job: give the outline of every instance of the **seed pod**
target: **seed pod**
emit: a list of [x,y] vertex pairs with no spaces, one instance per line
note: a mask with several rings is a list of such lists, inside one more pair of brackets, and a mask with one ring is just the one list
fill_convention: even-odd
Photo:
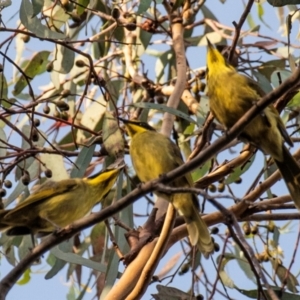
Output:
[[53,113],[53,116],[60,119],[61,118],[61,114],[58,110],[54,110],[56,111]]
[[186,263],[182,265],[180,271],[179,270],[179,275],[181,275],[185,274],[189,271],[190,267],[190,264],[188,263]]
[[40,120],[35,118],[34,121],[34,125],[37,127],[41,126],[40,125]]
[[4,186],[7,188],[11,188],[12,186],[12,184],[10,180],[5,180],[4,182]]
[[39,136],[38,132],[36,128],[33,128],[32,131],[32,140],[33,142],[37,142],[39,140]]
[[26,34],[23,34],[21,38],[22,39],[24,43],[28,43],[30,40],[30,36]]
[[250,235],[251,231],[250,227],[248,222],[244,222],[246,223],[243,223],[242,228],[244,232],[244,234],[247,235],[245,236]]
[[111,13],[111,14],[114,19],[118,19],[120,16],[120,12],[118,8],[113,8],[112,12]]
[[162,96],[157,96],[156,98],[156,102],[160,104],[163,104],[164,102],[164,97]]
[[52,61],[50,62],[46,65],[46,71],[48,72],[52,72],[53,70],[53,62]]
[[75,63],[76,66],[82,68],[80,67],[85,67],[86,65],[84,61],[82,60],[77,60]]
[[51,178],[52,176],[52,171],[50,169],[46,169],[44,172],[44,173],[47,178]]
[[65,102],[60,100],[55,102],[56,106],[61,110],[59,111],[68,111],[69,109],[69,105]]
[[220,245],[218,243],[214,243],[214,250],[215,252],[219,252],[220,248]]
[[208,187],[208,190],[213,193],[215,193],[217,190],[216,185],[212,184],[211,183]]
[[253,235],[257,234],[259,230],[258,231],[258,226],[255,224],[253,227],[252,225],[251,232]]
[[137,27],[135,23],[127,23],[126,25],[125,23],[125,27],[128,31],[132,31],[136,30],[136,26]]
[[70,94],[71,93],[69,89],[65,89],[61,92],[61,96],[64,98],[68,97]]
[[0,188],[0,197],[5,197],[6,195],[6,190],[2,188]]
[[68,112],[67,114],[64,110],[61,114],[61,119],[66,120],[66,122],[69,118]]
[[234,181],[237,185],[238,184],[242,183],[242,178],[240,177],[238,178]]
[[267,227],[270,233],[271,231],[273,233],[275,229],[275,223],[273,221],[269,221],[268,225],[267,226]]
[[218,234],[219,232],[219,228],[215,226],[211,228],[211,234]]
[[25,173],[21,178],[22,183],[26,186],[30,183],[30,177],[28,173]]
[[44,107],[43,106],[43,111],[45,114],[49,114],[50,112],[50,108],[48,104],[46,103]]
[[226,183],[222,182],[220,183],[219,183],[217,188],[218,190],[218,192],[224,192],[225,188],[225,184]]

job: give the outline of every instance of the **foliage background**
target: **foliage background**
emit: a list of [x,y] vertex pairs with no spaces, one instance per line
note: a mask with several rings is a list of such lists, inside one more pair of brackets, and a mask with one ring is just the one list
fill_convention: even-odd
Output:
[[[1,117],[2,121],[1,134],[2,180],[9,179],[14,184],[3,197],[4,205],[10,207],[16,204],[14,200],[21,194],[26,195],[39,178],[44,179],[45,166],[52,171],[52,179],[59,180],[68,176],[77,177],[87,176],[109,163],[101,138],[106,134],[113,137],[113,142],[106,141],[106,149],[112,147],[112,152],[122,150],[122,141],[105,126],[102,119],[109,117],[106,111],[124,116],[124,112],[145,118],[148,112],[152,123],[161,126],[163,104],[167,101],[177,76],[174,53],[170,37],[166,33],[170,28],[164,3],[160,1],[126,2],[77,1],[80,5],[75,6],[75,1],[32,1],[24,0],[6,7],[3,1],[0,49],[3,61]],[[277,71],[283,80],[289,76],[299,56],[299,18],[296,5],[275,8],[265,1],[254,4],[243,25],[237,49],[241,52],[238,68],[255,77],[266,91],[279,85]],[[182,104],[176,112],[185,118],[177,118],[175,127],[179,135],[179,142],[184,141],[198,127],[189,125],[188,117],[198,121],[200,129],[209,107],[203,91],[206,47],[205,36],[209,36],[211,42],[231,46],[235,30],[232,21],[238,22],[248,2],[231,0],[223,1],[192,1],[192,7],[199,7],[194,19],[188,14],[183,15],[186,28],[184,33],[187,63],[192,71],[189,76],[192,101],[189,112]],[[90,269],[78,267],[73,274],[74,266],[59,261],[58,274],[46,282],[43,276],[53,269],[48,264],[56,265],[53,251],[51,255],[45,254],[40,265],[34,266],[9,293],[8,299],[16,299],[27,293],[31,299],[45,299],[62,298],[75,299],[80,295],[91,273]],[[297,221],[276,222],[275,233],[268,231],[268,222],[261,222],[258,236],[246,236],[247,240],[257,253],[262,254],[264,250],[262,241],[273,240],[272,256],[281,256],[276,247],[277,239],[284,252],[283,265],[287,268],[291,267],[291,273],[298,276],[296,251],[299,232]],[[234,203],[225,196],[243,197],[264,164],[264,156],[258,151],[248,171],[246,167],[236,173],[234,179],[242,178],[242,184],[234,184],[233,175],[226,174],[226,188],[224,193],[219,183],[214,183],[222,197],[217,200],[227,207]],[[1,279],[12,269],[12,264],[27,255],[30,239],[8,239],[2,234]],[[226,265],[223,281],[228,274],[233,280],[235,285],[244,290],[254,289],[256,285],[245,274],[247,267],[238,265],[234,258]],[[137,213],[145,216],[150,210],[146,200],[142,199],[124,210],[120,216],[124,223],[132,227],[144,224],[145,218],[138,217]],[[231,283],[227,276],[226,288],[221,284],[212,261],[200,261],[210,282],[215,282],[219,291],[227,291],[230,296],[241,299],[241,294],[235,289],[228,288]],[[157,271],[166,266],[173,267],[171,274],[175,272],[184,258],[179,243],[162,259]],[[32,139],[32,115],[40,119],[38,148],[33,147],[34,143],[26,143],[20,131]],[[238,157],[242,145],[231,144],[231,148],[216,155],[218,163]],[[192,276],[190,271],[183,276],[176,275],[170,285],[188,292]],[[286,195],[287,191],[282,182],[277,182],[267,194],[263,194],[261,198]],[[142,111],[128,105],[148,101],[161,105],[158,111]],[[235,253],[232,244],[224,251],[225,226],[218,224],[220,235],[215,237],[222,251]],[[292,111],[298,111],[298,94],[283,112],[282,117],[286,122]],[[212,170],[212,163],[209,159],[202,169],[192,173],[196,181]],[[107,259],[113,262],[108,282],[114,282],[118,260],[116,256]],[[194,144],[194,138],[190,142],[180,143],[184,156],[188,157]],[[66,101],[70,108],[67,113],[55,108],[54,101]],[[87,292],[83,297],[89,299],[98,291],[92,279]],[[85,241],[83,248],[89,246],[89,229],[74,242]],[[270,276],[270,283],[275,271],[270,262],[261,264]],[[157,28],[153,24],[155,6],[163,20]],[[98,76],[90,80],[89,58],[93,62]],[[284,210],[286,220],[298,219],[294,210]],[[122,12],[117,24],[111,16],[113,7]],[[30,173],[29,191],[22,183],[26,170]],[[150,294],[157,293],[156,284],[151,284],[144,298],[150,298]],[[122,231],[116,227],[119,246],[125,245]],[[294,131],[298,121],[296,113],[288,125],[293,125],[290,132]],[[71,49],[58,46],[65,43],[66,32],[69,36]],[[46,155],[45,144],[51,153],[61,151],[65,156]],[[72,251],[73,238],[60,249]],[[291,274],[289,291],[295,291],[296,282]],[[195,285],[195,292],[205,294],[205,287]],[[206,203],[205,213],[215,212],[215,208]],[[222,133],[218,127],[211,139],[216,140]],[[180,13],[188,2],[177,1]],[[260,180],[267,179],[273,169],[266,171]],[[100,33],[99,42],[92,43],[90,39]],[[29,88],[21,70],[31,79]],[[93,255],[90,247],[83,257],[89,258]],[[79,170],[69,162],[86,165]],[[287,20],[293,14],[290,33]],[[74,138],[75,132],[79,148],[75,151]],[[48,104],[51,110],[50,114],[45,114],[44,109]],[[219,252],[214,255],[214,262],[219,263]],[[72,274],[65,289],[66,274]],[[25,149],[35,150],[37,159],[32,159],[32,152]],[[82,152],[82,144],[93,146]],[[75,64],[79,59],[85,63],[84,67]],[[93,145],[95,136],[100,136],[100,141]],[[47,132],[47,142],[40,135]],[[86,11],[82,6],[97,8]],[[121,182],[116,186],[119,197]],[[67,97],[62,97],[66,90],[70,91]],[[66,126],[60,126],[62,116]],[[52,64],[53,60],[53,71],[47,73]],[[124,270],[120,263],[120,273]],[[294,150],[299,149],[296,142]],[[91,160],[91,166],[85,171]],[[298,142],[296,134],[293,139]],[[74,129],[77,124],[80,130]],[[256,226],[252,221],[251,228]],[[165,285],[168,279],[160,284]]]

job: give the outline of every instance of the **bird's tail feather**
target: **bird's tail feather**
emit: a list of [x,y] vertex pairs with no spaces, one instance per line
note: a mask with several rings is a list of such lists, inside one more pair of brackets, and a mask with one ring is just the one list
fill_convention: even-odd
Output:
[[[194,195],[190,194],[175,194],[173,203],[179,214],[183,216],[186,223],[190,241],[193,246],[197,246],[200,252],[203,253],[204,257],[207,258],[214,252],[214,244],[213,242],[206,224],[200,216],[196,207],[193,200]],[[180,203],[180,205],[177,204]]]
[[300,210],[300,167],[294,158],[289,151],[284,145],[283,147],[283,159],[284,160],[280,161],[275,160],[277,166],[287,186],[291,196],[294,202],[296,207]]

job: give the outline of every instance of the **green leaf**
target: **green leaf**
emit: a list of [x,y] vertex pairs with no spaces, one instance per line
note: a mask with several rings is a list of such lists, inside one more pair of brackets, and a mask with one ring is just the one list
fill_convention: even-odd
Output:
[[208,38],[212,44],[216,44],[221,42],[222,41],[222,37],[220,34],[220,33],[213,31],[214,32],[209,32],[209,33],[198,36],[187,38],[185,40],[188,44],[190,46],[197,46],[195,47],[202,46],[207,46],[207,42],[206,38]]
[[63,156],[59,155],[52,154],[46,153],[41,153],[40,155],[40,159],[46,166],[46,168],[50,169],[52,172],[52,180],[58,181],[69,178],[69,175],[66,169]]
[[259,72],[253,70],[252,74],[256,77],[258,84],[263,90],[266,94],[272,91],[273,89],[270,82],[269,81],[264,75]]
[[297,279],[289,270],[276,260],[275,259],[271,259],[270,261],[273,268],[275,272],[281,283],[286,285],[288,290],[294,293],[298,293],[298,291],[295,286],[299,286],[298,280]]
[[203,165],[195,170],[191,173],[192,175],[193,181],[195,182],[201,178],[206,174],[207,174],[211,166],[211,161],[209,160],[207,160]]
[[40,13],[44,4],[44,0],[32,0],[32,3],[33,13],[31,17],[34,17]]
[[[137,27],[136,32],[137,37],[136,48],[136,52],[138,57],[139,57],[144,54],[150,42],[153,35],[154,34],[141,29],[140,27]],[[138,24],[142,22],[142,18],[138,16],[137,21]],[[139,2],[141,3],[145,2],[143,1]]]
[[0,158],[2,161],[5,157],[7,152],[7,147],[8,147],[6,143],[7,141],[6,135],[3,129],[1,127],[0,129]]
[[85,10],[88,5],[90,0],[77,0],[78,5],[76,7],[77,13],[79,16],[83,14]]
[[[47,63],[48,63],[48,57],[50,53],[49,51],[42,51],[40,52],[35,54],[23,70],[23,71],[27,78],[29,82],[37,75],[42,73],[45,71]],[[21,93],[28,83],[24,75],[21,75],[17,80],[17,81],[12,92],[15,96]]]
[[277,60],[271,60],[263,63],[259,66],[258,71],[264,75],[270,82],[271,80],[271,76],[274,71],[280,69],[284,69],[285,67],[285,60],[283,59]]
[[114,157],[118,157],[124,153],[124,150],[125,146],[123,136],[119,127],[117,119],[109,112],[104,113],[103,125],[102,130],[103,130],[102,134],[104,147],[106,149],[110,156]]
[[191,123],[197,124],[197,122],[193,119],[191,118],[187,115],[176,109],[169,107],[165,106],[167,105],[152,103],[141,102],[133,104],[133,106],[141,108],[153,109],[158,110],[163,112],[167,112],[171,114],[179,117]]
[[[30,178],[35,178],[37,175],[38,170],[39,172],[39,164],[34,157],[30,157],[26,159],[17,164],[21,167],[17,168],[15,177],[17,180],[20,179],[23,174],[22,168],[28,171],[30,175]],[[38,133],[39,138],[37,142],[33,143],[38,147],[43,147],[45,143],[45,139],[44,138],[45,134],[41,132],[41,133],[42,134]],[[21,128],[23,133],[29,140],[32,128],[30,125],[25,125]],[[22,149],[30,149],[30,144],[23,137],[22,140]]]
[[275,70],[271,75],[271,79],[272,85],[276,88],[283,82],[292,75],[291,71],[285,70]]
[[202,95],[201,100],[197,108],[196,116],[197,118],[197,124],[199,124],[199,125],[204,123],[208,113],[210,110],[209,104],[209,100],[208,97]]
[[196,300],[197,298],[193,296],[189,293],[184,292],[174,287],[166,286],[165,286],[158,284],[156,287],[158,291],[158,294],[152,294],[153,298],[157,300],[181,300],[183,299]]
[[[71,252],[67,252],[61,251],[57,246],[51,249],[51,253],[61,260],[65,262],[72,263],[84,266],[102,273],[106,273],[107,269],[107,266],[101,263],[98,263],[89,259],[84,258],[78,255]],[[121,273],[117,272],[117,278],[121,278]],[[50,278],[45,278],[48,279]]]
[[106,111],[107,102],[104,100],[103,96],[101,96],[98,101],[93,102],[84,112],[81,120],[81,124],[91,129],[96,131],[101,129],[100,124],[102,120],[101,120],[103,116]]
[[230,184],[234,182],[241,177],[241,175],[245,173],[251,166],[254,160],[255,156],[254,154],[249,161],[244,165],[243,164],[243,168],[239,166],[240,167],[235,168],[233,172],[226,178],[225,183],[226,184]]
[[256,285],[256,279],[249,263],[244,257],[243,251],[242,253],[241,250],[238,245],[235,245],[234,247],[234,251],[237,259],[236,260],[240,267],[243,271],[247,277],[249,279],[255,283]]
[[299,108],[300,104],[300,92],[298,92],[289,102],[287,106],[289,108]]
[[2,100],[7,100],[8,98],[8,90],[7,81],[5,76],[3,72],[1,72],[0,77],[0,93],[1,105],[7,108],[11,106],[8,102]]
[[[281,300],[300,300],[300,296],[298,295],[292,294],[282,291],[283,290],[279,287],[273,286],[271,288],[279,298]],[[250,290],[245,290],[236,288],[240,293],[250,298],[254,299],[258,299],[260,295],[258,289]],[[265,294],[266,295],[268,300],[271,300],[271,297],[268,295],[268,291],[265,289],[263,289]]]
[[[73,237],[67,241],[65,241],[60,244],[54,248],[51,249],[49,258],[51,259],[51,254],[52,256],[52,264],[51,262],[52,267],[47,273],[45,276],[45,279],[50,279],[56,275],[66,264],[66,261],[59,258],[60,257],[56,255],[56,251],[59,251],[63,253],[72,251],[74,242]],[[55,257],[54,261],[53,258],[53,257]]]
[[78,300],[75,298],[77,298],[76,296],[75,289],[74,285],[71,285],[68,293],[66,296],[67,300]]
[[95,144],[88,147],[83,147],[80,152],[75,162],[75,165],[72,170],[70,174],[70,177],[73,178],[82,178],[93,157],[96,145]]
[[25,285],[26,284],[30,281],[31,277],[30,275],[31,273],[30,267],[29,269],[25,269],[27,270],[23,273],[23,277],[18,281],[17,280],[17,284],[21,285]]
[[271,27],[269,26],[267,22],[265,22],[263,18],[264,14],[264,9],[261,3],[257,3],[256,6],[257,4],[257,11],[259,19],[267,28],[271,29]]
[[139,2],[139,6],[137,12],[137,14],[141,14],[147,11],[151,4],[152,0],[144,0]]
[[18,248],[18,252],[19,260],[21,260],[30,253],[31,250],[33,246],[31,237],[30,235],[26,235],[22,237],[22,239],[21,243]]
[[34,16],[34,10],[32,4],[29,0],[22,0],[21,3],[19,14],[20,14],[20,19],[22,23],[27,29],[35,34],[39,37],[42,38],[60,39],[64,39],[67,37],[63,34],[55,31],[51,31],[49,28],[42,24],[41,20]]
[[158,55],[159,58],[157,59],[155,67],[156,81],[159,82],[166,80],[162,77],[165,75],[164,69],[166,68],[173,56],[173,52],[170,50],[167,51],[159,54]]
[[274,225],[274,231],[273,235],[274,245],[275,249],[278,245],[280,236],[280,232],[277,226]]
[[55,59],[53,62],[53,66],[54,70],[60,73],[64,74],[68,74],[71,70],[74,64],[75,55],[74,51],[70,49],[60,45],[56,45],[55,49],[55,56],[54,54]]

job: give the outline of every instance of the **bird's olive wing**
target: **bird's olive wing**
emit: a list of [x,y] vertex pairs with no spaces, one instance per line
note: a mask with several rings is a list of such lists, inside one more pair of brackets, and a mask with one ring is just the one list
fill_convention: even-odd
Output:
[[57,182],[51,181],[46,182],[42,185],[28,197],[21,203],[19,204],[13,209],[5,216],[5,219],[9,218],[9,216],[21,210],[25,207],[28,208],[28,206],[35,205],[40,203],[46,200],[51,197],[59,195],[72,190],[76,188],[77,186],[77,182],[73,179],[68,179]]
[[[266,94],[262,88],[261,88],[257,82],[246,76],[243,76],[247,78],[247,82],[250,87],[257,92],[257,93],[261,98],[265,96]],[[257,100],[259,100],[258,98]]]
[[[175,163],[174,168],[176,168],[183,164],[184,162],[182,158],[182,156],[179,148],[173,143],[171,143],[170,146],[169,151],[172,155],[174,159]],[[186,179],[186,183],[190,186],[193,186],[193,182],[192,177],[190,173],[188,173],[183,177],[182,178]]]
[[292,142],[291,138],[288,133],[283,122],[282,121],[282,120],[278,114],[278,120],[277,125],[280,132],[283,137],[285,142],[290,146],[293,147],[293,140]]

